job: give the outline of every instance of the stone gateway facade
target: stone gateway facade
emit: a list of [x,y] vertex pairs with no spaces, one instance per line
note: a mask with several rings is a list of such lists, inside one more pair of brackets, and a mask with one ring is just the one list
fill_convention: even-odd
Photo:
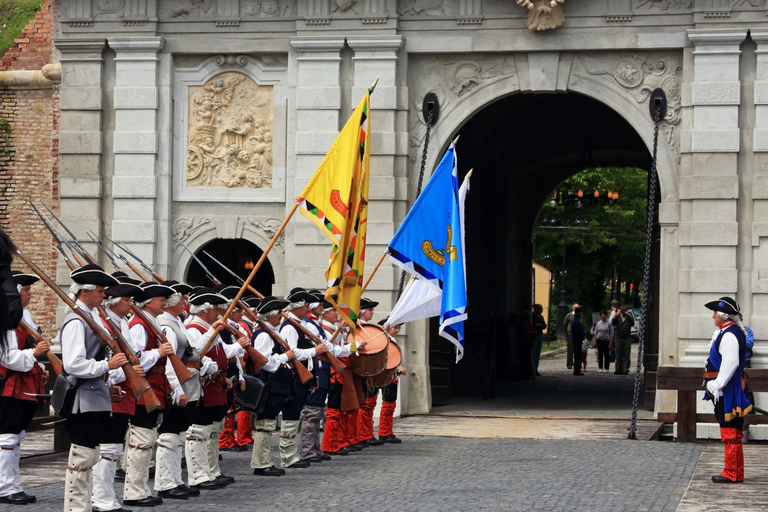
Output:
[[[192,262],[181,241],[194,252],[217,240],[242,238],[263,249],[321,160],[366,88],[379,79],[371,104],[372,144],[367,264],[370,272],[414,200],[425,146],[427,177],[457,133],[461,174],[475,167],[467,221],[470,316],[467,359],[444,375],[434,372],[445,355],[426,322],[408,325],[403,335],[407,374],[400,404],[406,413],[421,413],[431,409],[435,385],[477,387],[483,381],[488,324],[511,311],[522,310],[530,299],[531,239],[538,209],[561,181],[581,169],[587,143],[595,165],[649,167],[654,133],[648,102],[652,90],[662,87],[669,101],[659,134],[658,288],[654,298],[658,347],[647,365],[702,365],[713,327],[705,302],[723,295],[735,296],[756,336],[754,366],[768,365],[768,55],[768,7],[764,0],[181,0],[61,0],[55,48],[61,63],[59,187],[62,219],[80,235],[90,229],[123,243],[167,277],[184,280]],[[330,246],[314,226],[297,215],[268,259],[274,274],[273,293],[283,294],[293,286],[321,287]],[[400,274],[385,263],[365,294],[381,302],[379,312],[387,312],[396,299]],[[440,113],[427,142],[422,100],[434,92]],[[674,394],[656,394],[655,410],[674,410]]]

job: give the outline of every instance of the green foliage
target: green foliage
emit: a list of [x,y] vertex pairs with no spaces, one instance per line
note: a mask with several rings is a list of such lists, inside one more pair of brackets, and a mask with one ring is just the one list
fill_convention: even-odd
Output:
[[33,19],[45,0],[0,0],[0,55],[5,54],[19,36],[29,21]]
[[[645,229],[647,221],[647,171],[635,168],[596,168],[583,171],[562,182],[556,191],[560,191],[554,216],[558,223],[543,222],[554,217],[549,202],[542,207],[535,236],[535,261],[551,270],[555,278],[552,293],[553,307],[559,302],[561,285],[564,229],[563,220],[567,218],[566,289],[569,312],[572,302],[580,302],[586,325],[591,325],[591,313],[610,306],[610,284],[615,256],[617,273],[621,280],[633,282],[637,288],[642,283],[645,248]],[[618,201],[603,202],[592,200],[595,186],[604,197],[608,190],[619,192]],[[582,209],[577,213],[575,196],[579,189],[583,190]],[[584,220],[590,221],[585,227]]]

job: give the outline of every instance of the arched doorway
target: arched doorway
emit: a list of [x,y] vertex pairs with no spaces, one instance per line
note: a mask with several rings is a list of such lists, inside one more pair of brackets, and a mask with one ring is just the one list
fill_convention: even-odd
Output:
[[[498,348],[504,345],[507,315],[531,308],[531,266],[533,258],[533,234],[541,206],[563,180],[588,167],[632,167],[650,170],[651,157],[644,140],[622,116],[605,104],[578,93],[562,94],[515,94],[498,100],[476,112],[457,132],[462,136],[457,148],[460,176],[475,168],[466,214],[467,274],[470,319],[466,326],[465,357],[459,365],[453,364],[452,347],[438,336],[434,325],[430,333],[430,375],[433,406],[450,402],[451,397],[471,395],[480,398],[489,398],[495,378],[507,372],[505,355]],[[658,315],[649,314],[648,353],[658,353],[651,341]]]
[[[242,279],[246,279],[263,252],[260,248],[248,240],[240,238],[241,239],[213,239],[196,251],[196,255],[216,278],[227,284],[240,286],[237,280],[211,259],[206,253],[220,262]],[[255,289],[265,295],[271,295],[275,279],[273,268],[267,258],[250,283]],[[204,286],[212,286],[213,284],[197,261],[191,260],[185,275],[187,281]]]

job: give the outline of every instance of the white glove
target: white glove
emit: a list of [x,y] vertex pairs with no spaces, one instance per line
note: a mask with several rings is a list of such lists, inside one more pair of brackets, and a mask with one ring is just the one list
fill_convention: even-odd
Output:
[[206,356],[203,356],[202,360],[202,366],[200,370],[200,375],[205,376],[214,373],[218,371],[218,366],[213,360]]
[[721,389],[717,384],[715,380],[707,381],[706,387],[708,391],[713,397],[713,402],[716,403],[718,401]]
[[173,389],[171,397],[171,399],[173,403],[178,405],[179,400],[181,396],[185,394],[182,388],[180,386],[178,387]]

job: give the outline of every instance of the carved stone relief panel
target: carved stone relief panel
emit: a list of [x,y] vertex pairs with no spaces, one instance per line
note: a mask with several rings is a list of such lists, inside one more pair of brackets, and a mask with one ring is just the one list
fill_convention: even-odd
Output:
[[451,16],[455,14],[457,10],[457,0],[401,0],[399,11],[400,15],[407,16],[419,16],[423,15],[432,16]]
[[160,0],[159,5],[159,17],[164,18],[208,18],[212,19],[216,14],[216,4],[215,0]]
[[[675,155],[679,164],[680,160],[679,136],[677,132],[681,113],[681,56],[666,54],[604,54],[602,55],[580,55],[579,59],[586,74],[614,82],[623,88],[639,103],[646,104],[653,90],[659,87],[665,91],[667,98],[667,113],[660,127],[665,138]],[[573,72],[579,74],[579,70]]]
[[[232,9],[236,12],[217,12],[222,9],[215,0],[159,0],[159,17],[163,18],[198,19],[213,19],[218,16],[236,16],[238,5],[234,3]],[[239,12],[244,19],[265,18],[294,17],[296,13],[296,0],[239,0]]]
[[636,0],[635,8],[657,9],[661,10],[690,9],[693,5],[693,0]]
[[188,123],[187,130],[188,137],[186,170],[188,187],[230,187],[271,188],[272,182],[273,147],[273,86],[260,86],[246,74],[237,72],[226,72],[215,76],[202,85],[189,87]]
[[413,55],[409,60],[409,76],[411,80],[409,88],[413,93],[411,108],[411,161],[416,160],[416,149],[422,144],[426,130],[426,125],[421,111],[423,100],[427,93],[434,92],[439,99],[441,118],[475,89],[503,79],[516,78],[517,72],[513,56],[490,56],[486,57],[466,56]]
[[241,13],[243,17],[266,18],[289,17],[296,15],[296,0],[243,0],[241,3]]

